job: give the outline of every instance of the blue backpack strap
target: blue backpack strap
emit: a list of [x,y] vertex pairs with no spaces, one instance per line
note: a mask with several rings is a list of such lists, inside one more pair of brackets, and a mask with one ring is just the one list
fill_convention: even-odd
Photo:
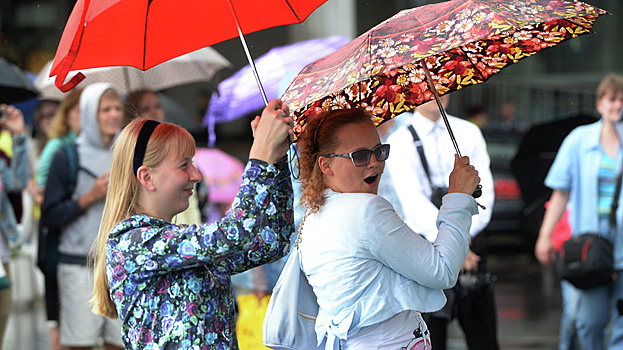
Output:
[[77,143],[73,142],[63,146],[68,162],[70,178],[70,192],[73,193],[76,185],[78,170],[79,158],[77,150]]
[[99,176],[89,169],[82,166],[80,166],[78,150],[78,145],[74,142],[63,146],[68,162],[70,173],[70,189],[72,194],[74,190],[77,182],[77,177],[79,172],[82,171],[91,177],[96,179]]

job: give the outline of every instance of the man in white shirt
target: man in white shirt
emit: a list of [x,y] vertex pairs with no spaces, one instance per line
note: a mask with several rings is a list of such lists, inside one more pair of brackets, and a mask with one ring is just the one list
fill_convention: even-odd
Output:
[[[439,210],[431,196],[433,192],[442,193],[447,192],[449,176],[453,168],[455,150],[436,102],[432,101],[418,107],[412,118],[411,123],[400,128],[387,139],[391,147],[391,155],[386,162],[386,169],[391,175],[391,179],[404,214],[404,221],[416,232],[427,238],[431,242],[435,241],[437,232],[436,221]],[[489,286],[484,294],[476,298],[467,296],[456,288],[445,291],[448,298],[447,306],[438,312],[424,315],[431,332],[432,343],[434,350],[445,350],[447,323],[456,315],[465,334],[469,350],[481,350],[498,349],[495,301],[492,285]],[[482,195],[477,199],[478,203],[487,208],[473,217],[470,233],[472,238],[468,255],[463,267],[465,271],[486,271],[486,253],[482,241],[477,235],[488,225],[494,200],[493,181],[490,169],[490,160],[482,134],[476,125],[460,118],[448,116],[449,122],[462,155],[470,157],[470,162],[478,171],[481,179]],[[449,95],[443,95],[441,101],[445,108],[449,102]],[[428,169],[428,175],[425,169],[425,164]]]

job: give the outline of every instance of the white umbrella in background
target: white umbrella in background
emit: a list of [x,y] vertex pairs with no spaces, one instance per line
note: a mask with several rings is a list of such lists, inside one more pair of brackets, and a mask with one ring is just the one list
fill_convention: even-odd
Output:
[[[228,68],[233,65],[215,50],[210,47],[206,47],[196,51],[183,55],[162,63],[150,69],[145,71],[132,67],[123,66],[86,69],[79,70],[87,77],[80,85],[84,87],[94,82],[107,82],[116,85],[119,89],[121,94],[125,95],[133,90],[148,89],[156,91],[186,84],[212,80],[217,72],[224,68]],[[52,61],[49,61],[37,76],[34,83],[41,92],[41,98],[48,99],[62,100],[65,94],[58,89],[54,84],[56,76],[49,77]],[[67,76],[73,76],[76,72],[70,72]]]

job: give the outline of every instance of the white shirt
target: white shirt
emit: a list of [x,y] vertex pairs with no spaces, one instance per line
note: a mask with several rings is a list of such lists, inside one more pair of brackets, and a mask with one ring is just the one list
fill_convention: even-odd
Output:
[[[388,138],[388,142],[391,146],[390,156],[386,161],[386,171],[391,172],[391,179],[404,213],[404,221],[416,232],[423,235],[430,241],[434,241],[438,232],[434,222],[439,210],[430,202],[431,186],[423,167],[413,138],[407,126],[403,126]],[[449,123],[454,134],[462,156],[469,156],[470,162],[479,172],[482,188],[482,196],[476,201],[486,207],[473,217],[470,234],[473,238],[484,229],[489,223],[494,202],[494,189],[493,180],[490,168],[490,159],[486,148],[486,144],[481,132],[475,124],[459,118],[448,116]],[[456,152],[442,118],[434,122],[415,111],[412,118],[411,123],[416,131],[422,143],[433,185],[447,187],[449,183],[449,176],[454,166],[454,156]]]

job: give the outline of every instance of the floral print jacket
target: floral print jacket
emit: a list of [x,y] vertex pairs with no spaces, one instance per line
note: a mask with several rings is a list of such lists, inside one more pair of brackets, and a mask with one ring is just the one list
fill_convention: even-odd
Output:
[[227,215],[218,222],[203,225],[180,226],[144,215],[136,215],[117,224],[109,234],[107,246],[107,274],[111,294],[123,323],[122,336],[126,349],[238,349],[234,318],[234,301],[230,279],[230,275],[279,259],[287,254],[291,235],[294,231],[292,186],[287,162],[282,160],[273,165],[257,160],[250,160],[247,164],[239,191]]

